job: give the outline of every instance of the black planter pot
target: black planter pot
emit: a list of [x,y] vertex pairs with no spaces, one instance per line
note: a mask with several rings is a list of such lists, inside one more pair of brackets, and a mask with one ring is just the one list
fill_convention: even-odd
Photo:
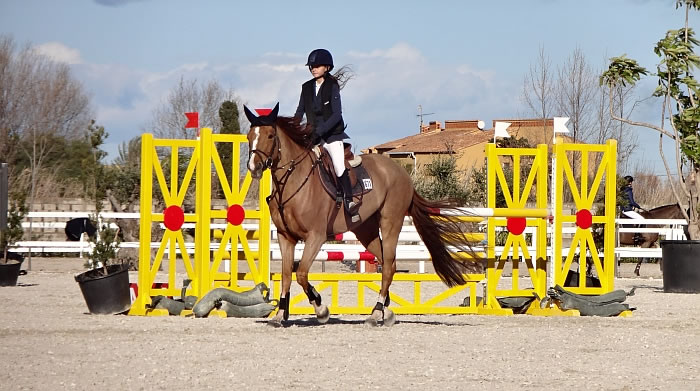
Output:
[[78,282],[89,311],[92,314],[116,314],[124,312],[130,309],[131,305],[131,301],[129,287],[128,265],[111,265],[107,267],[108,274],[104,277],[101,273],[101,268],[85,272],[75,276],[75,280]]
[[664,292],[677,293],[700,293],[700,240],[662,240],[660,243],[662,250],[662,267]]
[[[17,283],[18,277],[20,273],[20,269],[23,261],[13,260],[8,260],[7,264],[0,264],[0,286],[15,286]],[[2,261],[2,257],[0,257],[0,261]]]
[[[565,280],[564,287],[579,287],[579,272],[570,270]],[[601,283],[599,279],[595,277],[591,276],[586,276],[586,287],[601,287]]]

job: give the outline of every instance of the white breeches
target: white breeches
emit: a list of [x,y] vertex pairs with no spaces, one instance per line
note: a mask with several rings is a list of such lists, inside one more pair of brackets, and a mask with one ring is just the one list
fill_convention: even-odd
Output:
[[344,149],[342,140],[338,140],[330,143],[324,143],[323,146],[328,152],[331,158],[337,177],[341,176],[345,170],[344,157]]

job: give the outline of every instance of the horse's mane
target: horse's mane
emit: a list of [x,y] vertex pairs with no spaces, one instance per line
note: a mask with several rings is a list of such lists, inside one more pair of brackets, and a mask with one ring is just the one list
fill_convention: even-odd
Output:
[[298,119],[294,117],[290,117],[278,116],[275,123],[290,139],[300,146],[308,149],[311,139],[310,141],[311,130],[306,123],[303,123]]
[[672,203],[674,204],[669,204],[656,207],[649,209],[650,212],[653,211],[662,209],[672,207],[678,207],[680,210],[680,205],[677,203]]

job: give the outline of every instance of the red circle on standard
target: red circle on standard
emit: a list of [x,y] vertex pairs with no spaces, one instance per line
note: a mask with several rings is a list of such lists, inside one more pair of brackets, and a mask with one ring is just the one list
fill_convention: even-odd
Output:
[[171,205],[165,209],[164,214],[164,224],[168,230],[173,231],[180,230],[184,222],[184,213],[181,207],[175,205]]
[[519,235],[523,233],[525,229],[526,225],[526,218],[522,217],[512,217],[507,219],[507,228],[510,233],[515,235]]
[[579,228],[586,229],[590,228],[592,224],[592,215],[590,211],[586,209],[581,209],[583,210],[579,210],[576,214],[576,224]]
[[227,213],[227,220],[230,224],[235,225],[239,225],[243,222],[245,215],[245,211],[241,205],[236,204],[229,206]]

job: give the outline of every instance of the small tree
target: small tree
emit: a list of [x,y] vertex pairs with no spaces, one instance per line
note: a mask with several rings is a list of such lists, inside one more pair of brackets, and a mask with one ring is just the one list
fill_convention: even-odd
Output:
[[87,266],[92,269],[96,270],[101,268],[101,275],[107,275],[108,273],[107,267],[112,264],[114,264],[117,257],[117,252],[120,244],[119,233],[119,229],[110,228],[108,224],[100,224],[100,221],[92,221],[98,228],[97,233],[90,240],[93,247],[89,257],[90,261]]
[[0,230],[0,250],[2,254],[2,263],[6,264],[8,261],[8,254],[9,248],[13,246],[18,241],[22,239],[24,232],[22,226],[22,221],[27,213],[28,209],[24,196],[20,196],[11,203],[8,213],[7,230]]
[[[660,147],[661,155],[668,177],[673,177],[662,148],[663,136],[669,137],[675,141],[676,151],[675,167],[678,174],[678,181],[670,184],[677,203],[689,205],[689,214],[682,208],[685,217],[688,221],[690,239],[700,239],[700,218],[698,209],[700,198],[700,129],[700,109],[698,105],[698,84],[693,74],[694,69],[700,65],[700,58],[693,52],[699,41],[695,39],[693,30],[687,26],[691,9],[700,10],[700,0],[677,0],[676,8],[685,7],[685,26],[677,30],[669,30],[654,48],[654,52],[662,59],[657,67],[658,86],[653,95],[662,98],[662,122],[660,127],[649,123],[632,121],[617,115],[611,110],[611,116],[618,121],[655,130],[660,134]],[[633,85],[649,72],[634,60],[623,56],[612,58],[608,69],[600,76],[600,82],[608,87],[610,101],[612,102],[614,89],[618,86]],[[664,119],[667,111],[669,115],[671,130],[664,129]]]
[[457,165],[457,158],[448,144],[448,155],[438,155],[432,162],[421,167],[414,175],[414,182],[418,193],[425,198],[430,200],[451,199],[463,205],[467,203],[469,198],[464,174]]
[[100,212],[102,208],[102,202],[106,197],[106,192],[108,185],[106,178],[106,171],[103,162],[104,157],[108,154],[100,148],[104,143],[105,139],[110,135],[105,130],[103,126],[96,126],[93,119],[88,127],[86,136],[91,148],[91,152],[82,162],[84,188],[87,194],[95,203],[96,214]]
[[[222,126],[220,132],[222,134],[240,134],[239,110],[236,102],[228,100],[223,102],[219,110],[219,116]],[[220,143],[216,146],[222,164],[227,177],[230,180],[232,176],[232,166],[233,152],[230,144],[226,143]],[[240,170],[240,166],[235,168]],[[241,155],[244,153],[241,150]]]

